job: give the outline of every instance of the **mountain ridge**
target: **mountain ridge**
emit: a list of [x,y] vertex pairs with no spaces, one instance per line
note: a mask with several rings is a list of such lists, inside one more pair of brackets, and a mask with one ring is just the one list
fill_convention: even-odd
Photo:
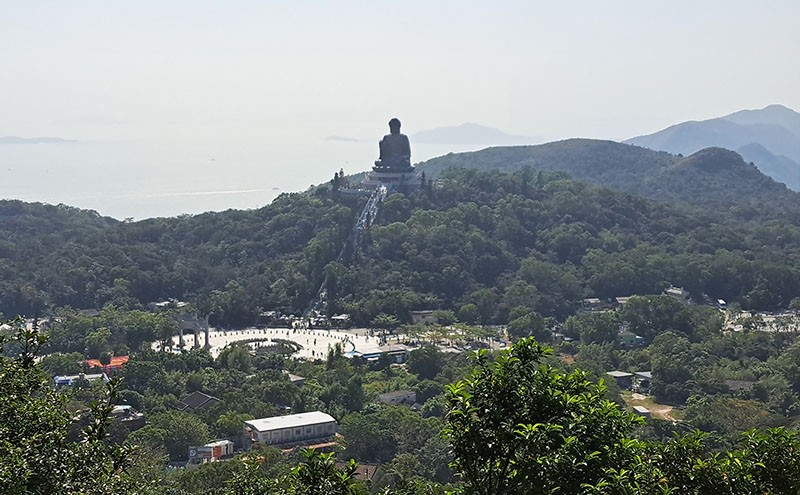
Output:
[[450,154],[423,162],[418,168],[425,171],[427,176],[434,178],[449,168],[497,169],[507,171],[527,168],[550,172],[565,172],[575,179],[608,187],[659,201],[676,201],[702,208],[723,208],[737,210],[748,210],[747,216],[763,214],[769,210],[777,214],[800,215],[800,195],[775,181],[744,161],[738,153],[720,148],[711,148],[686,157],[643,147],[609,141],[585,139],[570,139],[535,146],[495,147],[467,153]]
[[766,174],[796,191],[800,190],[800,114],[787,107],[775,104],[757,110],[743,110],[720,117],[699,121],[688,121],[672,125],[655,133],[634,137],[622,142],[657,150],[675,153],[689,154],[714,145],[738,151],[746,161],[753,162]]

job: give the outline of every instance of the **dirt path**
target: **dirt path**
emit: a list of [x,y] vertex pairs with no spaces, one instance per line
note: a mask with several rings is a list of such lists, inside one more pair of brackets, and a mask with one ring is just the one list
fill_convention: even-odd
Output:
[[659,404],[655,402],[652,397],[637,393],[623,392],[622,397],[623,399],[629,407],[638,406],[646,407],[650,412],[653,418],[671,421],[678,421],[680,420],[673,415],[673,407],[668,405]]

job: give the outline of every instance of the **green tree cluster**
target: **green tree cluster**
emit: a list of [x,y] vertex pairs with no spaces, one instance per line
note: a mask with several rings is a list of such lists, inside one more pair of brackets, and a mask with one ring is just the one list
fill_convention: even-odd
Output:
[[0,336],[0,486],[6,494],[101,494],[123,489],[130,480],[126,475],[131,463],[128,450],[108,442],[109,415],[116,392],[116,382],[110,383],[102,400],[87,410],[77,412],[68,410],[66,396],[52,390],[48,385],[49,379],[36,364],[35,357],[47,339],[37,330],[28,330],[22,321],[14,321],[13,334]]

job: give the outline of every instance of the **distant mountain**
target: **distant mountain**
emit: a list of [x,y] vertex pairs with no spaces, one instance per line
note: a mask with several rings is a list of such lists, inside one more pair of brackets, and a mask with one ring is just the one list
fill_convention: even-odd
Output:
[[708,147],[723,147],[739,152],[745,160],[756,164],[762,172],[796,190],[800,190],[800,113],[780,105],[772,105],[759,110],[743,110],[723,117],[702,121],[691,121],[675,125],[653,134],[633,138],[624,142],[653,149],[675,153],[690,154]]
[[359,142],[359,139],[348,137],[335,135],[331,135],[326,137],[325,140],[328,141],[351,142]]
[[800,137],[800,113],[781,105],[771,105],[759,110],[742,110],[721,118],[741,125],[768,124],[783,127]]
[[417,166],[431,178],[437,177],[447,168],[466,168],[512,170],[529,167],[533,170],[565,172],[574,178],[653,199],[672,202],[677,201],[700,207],[729,209],[746,218],[776,214],[800,214],[800,195],[762,173],[754,166],[747,163],[737,153],[720,148],[704,149],[687,157],[609,141],[582,139],[571,139],[536,146],[496,147],[468,153],[453,153],[426,161]]
[[467,123],[457,126],[441,127],[433,129],[419,131],[411,136],[412,143],[441,144],[508,145],[534,144],[542,140],[536,138],[509,134],[498,129],[471,123]]
[[70,143],[75,143],[79,141],[53,137],[43,137],[25,138],[14,136],[5,136],[0,138],[0,145],[5,144],[47,144]]
[[[800,191],[800,164],[782,155],[776,155],[772,153],[759,143],[751,143],[735,150],[749,162],[756,164],[761,171],[766,175],[784,183],[793,190]],[[779,177],[784,180],[776,179]]]

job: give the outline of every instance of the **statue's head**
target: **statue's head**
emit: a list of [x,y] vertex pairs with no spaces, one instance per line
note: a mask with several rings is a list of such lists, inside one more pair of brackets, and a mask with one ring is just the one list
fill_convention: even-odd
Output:
[[395,134],[399,133],[400,128],[401,124],[400,120],[396,118],[392,118],[388,123],[390,130],[391,134]]

